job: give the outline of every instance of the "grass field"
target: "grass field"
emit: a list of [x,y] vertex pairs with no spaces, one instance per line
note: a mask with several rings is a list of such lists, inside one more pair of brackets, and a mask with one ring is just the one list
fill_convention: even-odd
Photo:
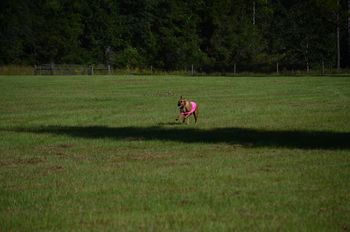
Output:
[[[143,76],[0,76],[0,231],[257,231],[350,231],[350,77],[221,77]],[[196,100],[200,106],[199,124],[184,125],[175,123],[177,99],[180,95]]]

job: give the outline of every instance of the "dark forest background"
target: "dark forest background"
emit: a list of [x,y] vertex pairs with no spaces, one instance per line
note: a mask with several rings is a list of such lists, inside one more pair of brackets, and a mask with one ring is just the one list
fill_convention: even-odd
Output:
[[349,13],[350,0],[171,0],[4,0],[0,0],[0,65],[14,64],[31,65],[46,63],[93,64],[104,64],[119,68],[154,68],[167,71],[188,69],[193,63],[199,71],[232,71],[236,64],[243,69],[258,71],[270,71],[275,69],[277,62],[283,68],[305,70],[311,68],[317,69],[323,64],[337,69],[350,67],[350,24]]

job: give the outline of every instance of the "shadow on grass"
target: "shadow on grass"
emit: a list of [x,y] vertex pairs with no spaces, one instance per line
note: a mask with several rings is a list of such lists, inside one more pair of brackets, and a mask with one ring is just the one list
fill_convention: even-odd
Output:
[[168,128],[160,126],[150,127],[117,127],[95,126],[52,126],[33,128],[17,128],[7,131],[38,133],[45,133],[92,139],[107,138],[121,140],[147,140],[176,141],[186,143],[217,143],[236,144],[248,147],[280,147],[306,149],[350,149],[350,132],[307,131],[280,131],[242,128],[223,128],[203,129],[180,127],[172,127]]

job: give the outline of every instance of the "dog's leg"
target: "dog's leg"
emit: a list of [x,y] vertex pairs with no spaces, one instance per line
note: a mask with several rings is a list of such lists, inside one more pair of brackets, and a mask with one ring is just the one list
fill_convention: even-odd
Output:
[[185,123],[186,121],[186,117],[182,115],[182,123]]
[[189,123],[189,115],[183,115],[182,118],[182,123],[190,124]]
[[199,114],[198,106],[196,110],[193,114],[195,119],[195,123],[197,123],[198,118]]

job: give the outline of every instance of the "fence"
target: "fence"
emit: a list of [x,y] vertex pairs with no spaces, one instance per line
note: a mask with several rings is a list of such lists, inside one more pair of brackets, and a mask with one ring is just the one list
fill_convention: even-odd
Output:
[[164,71],[164,70],[155,68],[154,66],[138,68],[129,69],[131,68],[117,69],[107,65],[87,65],[65,64],[45,64],[32,66],[14,65],[0,65],[0,75],[33,75],[31,74],[40,75],[105,75],[116,74],[114,75],[123,74],[142,74],[149,75],[153,74],[198,75],[225,75],[232,76],[236,75],[240,76],[263,75],[331,75],[335,74],[340,75],[349,75],[350,69],[345,69],[337,70],[333,65],[320,62],[320,64],[307,67],[297,67],[282,63],[278,63],[267,65],[243,65],[239,63],[231,65],[233,67],[222,67],[222,68],[206,66],[189,65],[185,66],[181,69]]
[[35,65],[34,68],[34,74],[37,75],[86,75],[105,74],[110,74],[112,73],[112,69],[110,65],[106,66],[100,65],[95,66],[93,65],[85,65],[63,64],[59,64],[61,65],[53,64],[44,64],[40,65]]
[[184,70],[191,70],[192,75],[201,74],[201,73],[219,75],[263,75],[320,75],[346,74],[349,74],[349,69],[343,69],[339,70],[335,68],[333,64],[327,63],[321,61],[319,64],[315,63],[311,65],[309,64],[290,64],[282,62],[270,63],[269,64],[263,63],[250,64],[244,63],[246,64],[235,63],[230,66],[226,65],[222,65],[212,66],[209,65],[200,67],[191,67],[187,66]]

